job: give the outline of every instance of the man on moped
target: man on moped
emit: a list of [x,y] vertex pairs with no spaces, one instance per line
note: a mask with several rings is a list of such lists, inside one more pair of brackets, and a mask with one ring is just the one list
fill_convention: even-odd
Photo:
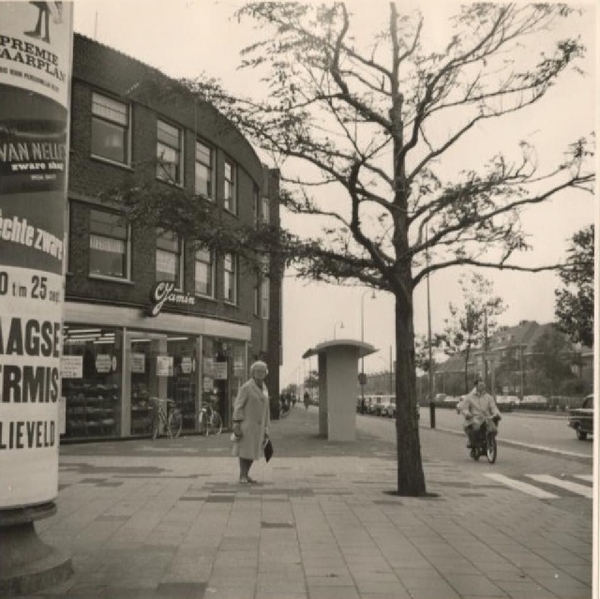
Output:
[[482,379],[477,378],[475,382],[475,386],[471,392],[463,398],[459,405],[460,413],[464,416],[465,420],[463,427],[469,439],[468,447],[473,448],[476,446],[477,440],[482,424],[488,421],[487,425],[489,432],[497,432],[497,428],[495,422],[491,420],[493,417],[496,422],[501,420],[501,416],[492,396],[486,393],[485,384]]

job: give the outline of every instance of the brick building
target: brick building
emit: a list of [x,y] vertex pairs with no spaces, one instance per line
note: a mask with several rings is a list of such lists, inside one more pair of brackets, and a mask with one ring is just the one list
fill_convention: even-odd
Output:
[[269,386],[275,399],[278,393],[281,346],[281,274],[277,264],[270,264],[268,277],[253,272],[238,255],[211,253],[193,240],[180,238],[175,231],[124,225],[118,206],[99,201],[99,192],[115,186],[136,170],[165,186],[176,185],[198,197],[198,202],[214,202],[225,223],[251,223],[263,220],[279,226],[279,172],[266,168],[243,136],[211,106],[182,96],[166,100],[137,93],[146,80],[161,81],[167,86],[173,82],[153,68],[84,36],[74,35],[70,160],[68,199],[68,248],[64,318],[63,395],[66,399],[66,438],[95,437],[127,437],[148,433],[151,414],[148,399],[153,396],[173,398],[183,412],[183,430],[196,431],[201,401],[217,397],[219,411],[228,425],[234,396],[247,377],[250,362],[262,358],[269,364]]

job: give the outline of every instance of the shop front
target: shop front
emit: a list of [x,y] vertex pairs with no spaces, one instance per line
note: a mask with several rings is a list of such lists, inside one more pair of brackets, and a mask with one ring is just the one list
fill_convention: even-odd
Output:
[[63,439],[118,438],[150,435],[152,419],[151,398],[171,398],[182,413],[184,434],[198,430],[201,402],[211,400],[220,413],[226,426],[230,423],[233,400],[247,373],[247,351],[251,329],[246,325],[208,318],[161,313],[150,319],[135,309],[66,302],[62,365]]

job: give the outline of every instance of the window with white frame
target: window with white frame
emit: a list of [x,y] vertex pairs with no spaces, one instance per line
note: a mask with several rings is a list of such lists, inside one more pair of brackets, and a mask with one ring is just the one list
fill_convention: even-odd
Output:
[[263,197],[261,201],[261,222],[266,223],[264,224],[269,224],[270,220],[269,207],[269,200],[267,197]]
[[213,152],[211,148],[196,140],[195,163],[195,193],[206,197],[209,199],[214,199],[213,184]]
[[223,291],[225,300],[231,303],[237,303],[237,257],[230,253],[224,255],[223,259],[224,269],[224,276],[223,283],[224,287]]
[[260,221],[260,215],[261,203],[259,191],[258,187],[254,184],[253,193],[253,205],[254,221],[257,226]]
[[175,232],[157,229],[156,256],[156,281],[169,281],[175,283],[176,288],[183,289],[183,253],[182,248],[183,244],[179,236]]
[[91,155],[122,164],[130,164],[129,141],[130,137],[129,128],[129,106],[125,103],[113,99],[93,91],[92,96],[91,139]]
[[260,284],[260,316],[264,319],[269,319],[269,294],[270,290],[268,274],[269,272],[269,265],[270,261],[268,256],[263,256],[262,263],[262,274]]
[[260,311],[261,318],[265,319],[269,319],[269,290],[270,292],[269,279],[265,276],[263,276],[261,282],[261,292],[260,305],[261,313]]
[[182,153],[182,133],[180,129],[162,121],[157,120],[157,177],[172,183],[179,184],[183,184]]
[[97,210],[90,210],[90,227],[89,246],[90,274],[95,275],[127,279],[129,278],[129,257],[130,251],[129,228],[125,223],[121,222],[121,218],[118,214]]
[[225,160],[224,167],[224,205],[225,209],[235,214],[237,213],[237,200],[236,177],[236,171],[235,164],[229,160]]
[[195,293],[201,295],[214,297],[214,283],[215,273],[213,255],[211,251],[203,247],[198,247],[195,251]]
[[254,290],[253,288],[254,296],[254,315],[259,316],[260,312],[260,290],[261,276],[258,271],[255,276],[254,283]]

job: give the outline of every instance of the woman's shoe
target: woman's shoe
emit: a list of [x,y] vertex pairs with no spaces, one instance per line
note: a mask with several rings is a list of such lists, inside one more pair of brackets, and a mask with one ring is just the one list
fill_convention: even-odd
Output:
[[257,484],[258,482],[258,481],[254,479],[249,476],[247,476],[247,482],[251,484]]
[[251,482],[249,478],[250,477],[240,477],[239,479],[239,483],[242,484],[248,484]]

